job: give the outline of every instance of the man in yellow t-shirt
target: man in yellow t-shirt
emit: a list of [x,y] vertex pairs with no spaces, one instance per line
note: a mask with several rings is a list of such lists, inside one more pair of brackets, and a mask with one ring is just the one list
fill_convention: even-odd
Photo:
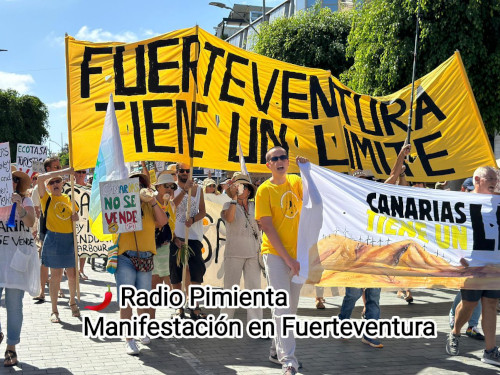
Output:
[[[291,334],[285,338],[281,336],[281,315],[296,314],[300,292],[301,284],[292,282],[292,277],[299,274],[301,264],[296,260],[297,254],[297,241],[300,216],[302,205],[302,182],[299,176],[287,174],[289,163],[287,152],[284,148],[277,146],[270,149],[266,154],[266,165],[272,173],[272,177],[264,182],[257,190],[255,216],[259,220],[264,233],[261,251],[264,258],[268,283],[272,288],[286,290],[289,295],[289,308],[273,308],[273,317],[276,323],[278,337],[272,340],[269,361],[282,365],[284,375],[292,375],[296,373],[299,365],[294,353],[295,349],[295,338]],[[308,159],[297,156],[296,163],[307,163]]]

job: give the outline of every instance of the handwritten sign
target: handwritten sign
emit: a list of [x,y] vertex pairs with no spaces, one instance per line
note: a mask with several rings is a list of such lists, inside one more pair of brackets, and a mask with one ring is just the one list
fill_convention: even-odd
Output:
[[[101,241],[91,233],[89,222],[89,209],[91,189],[87,187],[75,184],[74,192],[75,194],[75,200],[80,209],[79,214],[79,219],[76,223],[76,228],[77,248],[79,257],[106,257],[108,249],[114,244],[110,241]],[[63,188],[65,194],[71,195],[71,187],[69,183],[66,183]]]
[[150,182],[151,184],[155,184],[157,180],[156,178],[156,174],[154,170],[150,170],[149,173],[150,178]]
[[0,207],[4,207],[9,206],[12,204],[11,198],[13,193],[13,189],[11,169],[9,142],[0,143]]
[[44,164],[42,161],[34,160],[32,162],[32,172],[35,173],[43,173],[45,172],[44,168]]
[[103,232],[106,234],[122,233],[142,230],[141,203],[139,195],[140,189],[138,178],[127,179],[112,181],[100,182],[99,186],[100,190],[101,203],[103,219]]
[[155,161],[155,164],[157,172],[161,172],[165,170],[165,162],[163,161]]
[[[43,167],[43,161],[47,158],[48,152],[47,146],[41,145],[29,144],[25,144],[19,143],[17,146],[17,153],[16,158],[17,168],[31,176],[36,172],[44,172]],[[42,170],[34,170],[33,162],[42,162]],[[39,164],[38,164],[36,169],[40,169]]]

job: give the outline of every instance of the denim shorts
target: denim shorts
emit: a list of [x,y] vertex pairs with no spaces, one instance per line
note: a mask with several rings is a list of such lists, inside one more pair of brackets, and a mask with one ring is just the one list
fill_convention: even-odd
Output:
[[75,259],[74,240],[73,233],[58,233],[47,230],[43,244],[41,256],[42,264],[47,267],[52,268],[75,268]]
[[[117,268],[114,276],[115,276],[117,291],[117,300],[119,303],[120,287],[122,285],[128,285],[135,286],[137,290],[142,289],[150,291],[152,287],[152,271],[148,272],[143,272],[137,271],[129,258],[122,254],[118,256]],[[147,258],[153,254],[150,252],[139,252],[139,256],[142,258]],[[134,250],[125,252],[130,256],[137,256],[137,251]]]

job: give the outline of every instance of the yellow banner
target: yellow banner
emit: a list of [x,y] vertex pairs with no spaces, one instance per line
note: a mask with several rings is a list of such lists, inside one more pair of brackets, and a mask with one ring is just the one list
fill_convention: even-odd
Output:
[[[133,44],[81,42],[71,37],[66,37],[70,126],[70,141],[73,167],[77,169],[89,168],[95,165],[109,94],[114,94],[116,112],[126,161],[148,160],[163,161],[187,161],[193,155],[195,166],[228,170],[239,170],[237,140],[241,142],[249,172],[267,172],[264,153],[278,143],[288,150],[291,158],[301,154],[318,165],[343,172],[355,169],[370,169],[379,179],[387,176],[406,137],[411,86],[385,97],[371,97],[355,93],[326,71],[302,67],[278,61],[237,48],[194,26]],[[460,56],[456,54],[416,83],[411,140],[414,154],[407,170],[408,179],[415,181],[439,181],[470,177],[477,166],[496,165]],[[298,172],[295,163],[291,163],[291,172]]]

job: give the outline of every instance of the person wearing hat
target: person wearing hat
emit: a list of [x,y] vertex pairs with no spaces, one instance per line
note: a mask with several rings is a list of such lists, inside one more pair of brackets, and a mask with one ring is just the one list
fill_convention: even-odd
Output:
[[[37,235],[36,239],[38,243],[37,244],[40,250],[40,256],[43,245],[44,237],[45,235],[40,232],[40,226],[41,222],[46,220],[40,217],[43,215],[41,208],[40,196],[38,190],[38,178],[36,184],[35,182],[31,197],[34,205],[36,217],[39,219],[37,227]],[[40,281],[41,289],[39,295],[33,299],[37,301],[37,303],[43,303],[45,300],[45,286],[49,281],[49,271],[47,267],[42,264],[40,267]],[[45,172],[59,171],[61,168],[60,162],[58,157],[50,157],[45,159],[43,164]],[[64,298],[64,295],[61,290],[59,297]]]
[[470,178],[465,179],[461,187],[461,191],[464,192],[472,192],[474,189],[474,181],[472,177],[468,177]]
[[72,205],[69,196],[63,193],[63,181],[62,174],[74,174],[73,168],[68,168],[63,170],[57,170],[40,175],[37,182],[38,190],[40,197],[42,212],[47,213],[46,220],[46,234],[43,242],[41,258],[42,264],[50,269],[51,277],[49,285],[49,293],[51,298],[52,312],[50,319],[51,323],[59,323],[60,321],[57,302],[63,271],[66,267],[66,272],[70,294],[69,305],[71,309],[73,317],[80,317],[80,312],[75,300],[76,290],[76,276],[74,246],[73,227],[72,221],[78,221],[78,213],[73,211]]
[[216,182],[212,179],[210,178],[206,178],[203,182],[202,187],[203,185],[203,191],[205,195],[205,199],[207,194],[213,194],[217,195],[221,194],[217,191],[216,186]]
[[[157,285],[165,283],[171,287],[170,278],[169,260],[170,256],[170,246],[175,228],[176,214],[176,209],[172,200],[177,186],[172,175],[166,171],[159,174],[158,178],[154,186],[157,191],[157,195],[156,200],[162,209],[164,210],[168,220],[167,224],[160,228],[156,228],[155,234],[156,248],[156,254],[154,258],[154,266],[152,278],[152,290],[156,289]],[[155,319],[156,308],[149,308],[150,319]]]
[[[261,289],[261,284],[259,256],[261,241],[260,232],[255,217],[255,204],[254,200],[256,189],[247,175],[239,174],[233,180],[227,192],[232,201],[224,203],[221,215],[226,225],[226,243],[224,255],[224,289],[230,289],[235,285],[240,285],[241,277],[243,273],[244,281],[244,288],[249,290],[256,289]],[[247,309],[247,321],[254,319],[262,319],[262,308],[254,308],[252,309]],[[232,319],[234,316],[235,309],[224,308],[220,312],[228,315],[228,319]]]
[[[16,350],[16,346],[20,341],[20,334],[23,320],[22,303],[25,290],[34,295],[39,291],[39,281],[38,268],[25,267],[30,260],[29,257],[38,259],[37,250],[32,237],[31,231],[26,231],[27,227],[31,228],[35,221],[35,213],[31,199],[25,195],[31,184],[30,178],[26,173],[19,171],[12,171],[12,178],[13,187],[12,202],[16,204],[15,216],[16,226],[9,229],[8,241],[0,241],[0,270],[0,299],[5,289],[5,306],[7,314],[7,346],[4,358],[4,367],[14,366],[18,363]],[[0,207],[0,218],[3,228],[6,228],[13,206]],[[15,235],[19,239],[27,239],[22,242],[26,245],[15,245],[13,241]],[[23,264],[13,267],[16,260],[23,259]],[[0,344],[4,337],[0,326]],[[24,265],[24,270],[18,267]],[[31,261],[35,265],[37,261]]]
[[[137,258],[149,259],[156,254],[155,228],[162,227],[167,224],[167,217],[165,212],[154,198],[154,192],[149,186],[149,177],[140,172],[132,172],[128,178],[139,178],[141,208],[142,218],[142,230],[131,232],[121,233],[118,237],[118,252],[117,267],[115,273],[115,278],[118,295],[119,297],[121,285],[133,286],[137,289],[151,290],[152,284],[152,270],[148,271],[137,270],[132,259]],[[126,337],[125,350],[128,355],[138,355],[140,351],[136,343],[134,338]],[[129,306],[124,308],[120,307],[120,319],[127,320],[131,320],[132,316],[132,308]],[[138,315],[149,314],[149,309],[138,309]],[[141,338],[142,344],[150,344],[150,338],[146,336]]]

